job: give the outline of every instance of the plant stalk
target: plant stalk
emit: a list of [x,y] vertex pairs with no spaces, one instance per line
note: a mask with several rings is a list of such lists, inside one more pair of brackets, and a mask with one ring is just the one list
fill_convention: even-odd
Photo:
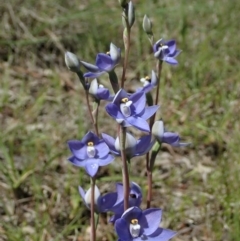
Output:
[[127,162],[125,149],[126,135],[126,128],[121,126],[120,127],[120,147],[121,151],[122,167],[122,176],[124,191],[124,210],[126,210],[128,209],[129,201],[129,177],[128,166]]
[[94,241],[96,241],[96,233],[95,216],[95,211],[94,213],[95,205],[95,196],[94,198],[95,190],[95,179],[93,176],[91,179],[91,208],[90,206],[91,214],[91,239],[89,240]]
[[97,136],[99,136],[98,127],[96,119],[97,119],[96,117],[94,118],[90,105],[89,100],[89,94],[87,90],[86,89],[85,94],[87,105],[88,110],[92,124],[94,128],[94,130]]

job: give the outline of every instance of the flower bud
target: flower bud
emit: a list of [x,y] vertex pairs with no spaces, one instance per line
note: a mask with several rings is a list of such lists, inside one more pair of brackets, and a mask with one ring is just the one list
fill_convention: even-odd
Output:
[[156,140],[157,138],[160,142],[162,140],[164,133],[164,124],[162,120],[158,120],[160,121],[157,121],[153,124],[152,129],[152,135],[156,137]]
[[74,54],[70,52],[66,52],[65,55],[65,61],[66,65],[70,71],[71,71],[76,73],[80,71],[80,61],[79,61],[77,56]]
[[130,1],[128,5],[128,23],[130,28],[132,27],[135,21],[135,11],[132,1]]
[[150,20],[147,16],[146,14],[143,19],[143,28],[145,32],[149,35],[153,35],[152,28],[152,24]]

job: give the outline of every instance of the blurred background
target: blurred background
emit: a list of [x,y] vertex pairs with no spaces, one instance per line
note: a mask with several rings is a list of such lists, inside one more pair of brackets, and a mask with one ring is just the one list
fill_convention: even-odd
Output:
[[[88,189],[88,178],[84,172],[68,163],[67,159],[70,155],[66,142],[71,139],[80,139],[91,127],[87,113],[81,85],[75,74],[67,70],[64,61],[64,51],[72,51],[85,61],[94,63],[97,52],[107,52],[111,41],[123,50],[121,10],[117,0],[72,0],[68,1],[58,0],[39,1],[27,0],[10,0],[0,2],[0,196],[0,241],[62,241],[82,241],[89,240],[89,212],[82,202],[77,190],[78,184]],[[179,65],[175,67],[163,65],[160,94],[161,114],[168,130],[178,132],[187,141],[192,143],[192,147],[176,149],[164,146],[162,152],[158,155],[154,172],[154,195],[153,206],[162,208],[164,212],[162,226],[179,232],[173,241],[218,241],[223,240],[236,241],[240,240],[240,187],[240,161],[239,157],[240,135],[239,113],[240,109],[240,47],[239,43],[240,1],[214,0],[193,1],[187,0],[133,0],[136,10],[136,20],[132,29],[130,58],[127,72],[128,86],[137,85],[140,78],[150,74],[155,65],[151,47],[142,29],[142,18],[146,13],[153,22],[155,41],[161,38],[167,39],[175,39],[179,48],[184,51],[178,57]],[[113,165],[101,169],[97,183],[102,193],[114,189],[114,181],[121,181],[120,160],[116,159]],[[132,162],[132,173],[131,180],[141,185],[145,195],[147,191],[144,167],[144,158],[134,158]],[[98,240],[112,241],[116,239],[113,229],[107,222],[108,217],[103,215],[100,219],[98,235]],[[104,102],[101,108],[100,132],[105,132],[114,136],[116,123],[104,113]],[[101,82],[108,86],[108,80],[106,75],[101,78]],[[115,70],[121,75],[121,65]]]

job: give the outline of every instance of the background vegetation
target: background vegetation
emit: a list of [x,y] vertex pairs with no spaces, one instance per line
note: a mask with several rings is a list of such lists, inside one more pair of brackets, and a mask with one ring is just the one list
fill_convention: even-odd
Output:
[[[88,240],[89,213],[83,204],[77,190],[78,185],[88,188],[88,179],[82,171],[69,164],[67,159],[70,154],[66,144],[68,139],[80,139],[91,126],[88,120],[82,89],[76,76],[66,69],[63,56],[66,50],[73,52],[86,61],[93,62],[97,52],[106,52],[111,41],[123,49],[122,39],[121,12],[117,1],[77,0],[65,1],[61,0],[35,1],[10,0],[0,2],[0,103],[0,240],[17,241]],[[240,188],[240,164],[239,155],[240,137],[239,133],[240,87],[239,77],[240,47],[239,43],[240,1],[214,0],[193,1],[187,0],[164,0],[158,1],[134,0],[137,15],[132,34],[131,47],[131,56],[127,73],[130,88],[138,84],[139,78],[149,74],[155,63],[150,45],[141,27],[143,15],[148,14],[153,21],[155,38],[175,39],[183,52],[178,58],[180,65],[175,68],[164,65],[161,83],[161,115],[164,119],[168,129],[179,132],[186,140],[194,143],[190,148],[173,150],[165,145],[158,157],[154,174],[154,206],[164,208],[163,226],[179,231],[175,241],[185,240],[200,241],[240,241]],[[100,169],[98,185],[103,193],[112,189],[115,181],[120,181],[120,163],[118,159],[110,167]],[[144,169],[144,160],[135,158],[132,162],[132,180],[142,185],[143,191],[147,189]],[[103,216],[100,221],[99,240],[116,240],[111,227],[107,222],[107,217]],[[114,133],[115,123],[102,114],[101,122],[101,132]],[[107,85],[107,77],[100,79]],[[120,73],[120,67],[116,70]]]

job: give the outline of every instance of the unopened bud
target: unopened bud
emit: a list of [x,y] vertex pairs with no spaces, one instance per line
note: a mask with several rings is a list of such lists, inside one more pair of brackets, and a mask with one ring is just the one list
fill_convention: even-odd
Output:
[[164,133],[164,124],[162,120],[158,120],[160,121],[157,121],[153,124],[152,129],[152,135],[155,136],[156,139],[160,141],[162,141],[162,140]]
[[143,28],[145,32],[149,35],[153,35],[152,30],[152,24],[150,20],[147,16],[146,14],[143,19]]
[[135,11],[132,1],[130,1],[128,5],[128,23],[130,28],[132,27],[135,21]]
[[76,73],[80,71],[80,62],[77,56],[74,54],[70,52],[66,52],[65,55],[65,61],[66,65],[70,71],[74,72]]

